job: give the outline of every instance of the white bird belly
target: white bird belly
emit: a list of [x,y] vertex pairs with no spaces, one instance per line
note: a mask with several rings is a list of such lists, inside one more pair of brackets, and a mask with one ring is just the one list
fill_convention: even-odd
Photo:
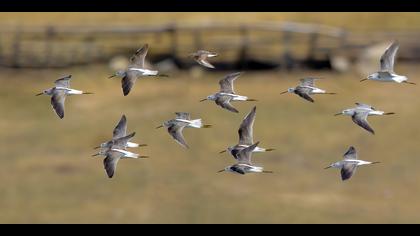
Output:
[[139,147],[139,144],[130,142],[127,142],[127,147],[132,148]]
[[138,154],[130,152],[125,150],[119,149],[110,149],[113,151],[119,152],[125,155],[124,156],[124,157],[133,158],[138,158]]
[[131,68],[128,70],[134,71],[138,71],[142,73],[142,75],[149,76],[157,75],[158,73],[158,71],[156,71],[145,69]]

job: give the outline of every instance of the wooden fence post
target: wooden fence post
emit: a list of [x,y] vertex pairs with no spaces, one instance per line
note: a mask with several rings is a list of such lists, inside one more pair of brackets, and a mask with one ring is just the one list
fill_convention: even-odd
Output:
[[21,46],[22,34],[22,30],[20,26],[16,29],[14,40],[13,38],[13,40],[12,49],[13,47],[12,63],[12,67],[17,68],[21,67],[20,66],[20,58]]
[[53,49],[53,38],[55,35],[55,30],[53,26],[49,26],[46,28],[45,35],[45,51],[44,66],[48,67],[50,65]]

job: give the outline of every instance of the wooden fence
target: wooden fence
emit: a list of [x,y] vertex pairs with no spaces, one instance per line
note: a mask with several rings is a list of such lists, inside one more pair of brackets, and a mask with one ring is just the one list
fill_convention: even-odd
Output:
[[171,24],[156,26],[69,26],[63,27],[53,26],[37,27],[11,26],[0,26],[0,66],[19,68],[25,67],[36,68],[65,67],[95,63],[108,62],[113,56],[118,55],[130,56],[134,50],[146,42],[151,44],[150,58],[153,62],[168,58],[172,60],[180,68],[189,68],[193,63],[186,57],[189,53],[198,49],[206,49],[216,51],[225,56],[215,59],[215,63],[219,68],[226,69],[250,67],[271,68],[283,67],[291,69],[299,65],[317,67],[329,67],[331,56],[338,53],[352,59],[365,47],[378,42],[397,39],[407,45],[402,53],[404,58],[418,61],[420,53],[419,32],[398,33],[394,32],[375,32],[368,35],[349,32],[344,29],[322,25],[297,23],[293,22],[269,23],[264,22],[252,24],[222,24],[214,23],[195,25],[183,25]]

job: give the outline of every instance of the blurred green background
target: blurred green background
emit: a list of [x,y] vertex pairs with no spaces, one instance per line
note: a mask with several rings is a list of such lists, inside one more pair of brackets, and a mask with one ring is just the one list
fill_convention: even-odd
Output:
[[[418,141],[420,137],[418,86],[369,82],[360,83],[361,75],[355,71],[346,72],[298,70],[290,72],[280,71],[246,71],[235,83],[236,93],[260,100],[254,103],[234,103],[241,113],[236,114],[223,110],[212,103],[201,103],[197,101],[219,90],[218,81],[229,72],[206,72],[198,78],[188,71],[174,71],[169,78],[147,78],[138,81],[128,97],[123,97],[119,80],[106,79],[112,72],[106,63],[58,69],[21,69],[1,68],[0,105],[3,111],[0,117],[0,162],[0,222],[5,223],[420,223],[420,201]],[[128,24],[158,24],[172,21],[197,22],[214,20],[243,22],[292,20],[300,22],[319,23],[347,28],[355,31],[386,30],[412,31],[420,28],[420,15],[416,13],[0,13],[0,23],[29,25]],[[237,142],[237,130],[241,121],[254,104],[258,106],[253,139],[261,142],[261,146],[277,148],[274,152],[253,155],[254,162],[275,174],[251,174],[243,176],[216,172],[235,162],[229,155],[217,153]],[[133,151],[151,158],[120,161],[114,179],[108,179],[103,169],[102,159],[90,156],[98,144],[111,138],[112,130],[123,113],[128,118],[128,132],[138,132],[133,141],[150,145]],[[66,99],[66,117],[61,121],[53,111],[48,97],[34,97],[36,93],[52,86],[54,80],[66,74],[73,74],[72,88],[94,92],[92,96],[76,96]],[[192,116],[214,125],[213,129],[186,129],[184,135],[191,148],[187,150],[178,145],[165,131],[154,129],[164,121],[173,118],[176,111],[190,112]],[[396,116],[368,118],[377,135],[371,135],[354,124],[349,117],[333,117],[335,113],[352,106],[357,102],[369,103],[380,110],[396,112]],[[356,146],[361,160],[382,162],[378,165],[359,168],[350,181],[341,182],[338,170],[322,170],[326,166],[340,159],[350,145]],[[303,76],[316,76],[324,78],[317,86],[339,94],[335,96],[315,96],[316,103],[311,104],[294,95],[278,95],[283,91],[295,85]],[[417,77],[418,62],[402,63],[397,62],[396,72],[407,76],[414,82],[420,83]]]

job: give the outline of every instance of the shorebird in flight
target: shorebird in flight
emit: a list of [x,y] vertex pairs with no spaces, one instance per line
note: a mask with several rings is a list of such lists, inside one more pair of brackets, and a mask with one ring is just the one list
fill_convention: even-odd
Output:
[[358,160],[358,156],[356,150],[352,145],[344,155],[344,159],[341,161],[334,163],[324,169],[335,168],[341,169],[341,176],[342,182],[351,178],[355,172],[358,166],[374,164],[381,163],[379,162],[371,162],[360,160]]
[[126,150],[127,144],[135,135],[135,131],[127,136],[112,140],[112,145],[109,147],[104,148],[100,150],[97,154],[91,155],[94,156],[101,156],[99,155],[105,156],[105,158],[103,162],[104,166],[104,168],[109,178],[111,178],[114,176],[118,162],[120,159],[131,158],[137,159],[138,158],[148,158],[148,156],[139,156],[138,154],[130,152]]
[[161,74],[160,75],[158,71],[146,69],[145,66],[145,58],[148,52],[149,47],[146,43],[142,48],[138,49],[135,54],[131,57],[129,66],[126,70],[118,71],[113,75],[108,78],[119,77],[123,78],[121,82],[122,84],[122,88],[124,96],[127,96],[130,92],[136,81],[138,79],[143,76],[167,77],[167,75]]
[[[100,146],[96,147],[95,148],[95,149],[102,148],[109,148],[113,146],[114,141],[118,139],[126,136],[127,124],[127,120],[125,115],[122,115],[122,116],[116,127],[115,127],[113,131],[113,135],[112,140],[109,141],[101,144]],[[126,143],[126,147],[132,148],[139,147],[147,146],[147,144],[139,144],[127,141],[129,142]]]
[[168,133],[171,135],[176,142],[185,148],[189,148],[189,147],[184,138],[183,133],[184,128],[209,128],[213,126],[209,125],[205,125],[202,123],[202,119],[199,119],[191,120],[190,114],[185,112],[176,112],[176,118],[168,121],[166,121],[160,126],[156,128],[158,129],[163,127],[167,128]]
[[412,84],[415,85],[415,83],[411,82],[409,82],[407,77],[405,76],[399,75],[394,72],[394,66],[396,58],[396,55],[399,48],[399,43],[395,40],[386,50],[380,59],[380,71],[374,73],[370,75],[366,78],[361,80],[361,82],[363,81],[370,80],[386,82],[392,82]]
[[252,153],[254,150],[259,144],[259,142],[258,142],[254,144],[237,152],[236,155],[235,159],[237,160],[237,163],[233,165],[229,166],[222,170],[218,171],[219,173],[225,171],[245,175],[243,174],[250,173],[274,173],[271,171],[264,171],[263,167],[254,166],[251,161]]
[[238,95],[235,93],[233,84],[234,82],[241,74],[240,72],[236,73],[233,73],[226,76],[226,77],[219,81],[220,88],[220,92],[213,94],[202,100],[199,102],[207,101],[205,100],[215,101],[215,103],[223,108],[228,110],[232,112],[238,113],[239,111],[231,105],[230,101],[256,101],[258,100],[247,98],[249,97]]
[[219,55],[216,53],[203,50],[197,50],[199,51],[190,54],[190,58],[191,57],[199,64],[205,67],[214,69],[215,67],[207,61],[208,58],[215,57]]
[[317,78],[302,78],[304,79],[300,79],[300,85],[297,86],[293,88],[289,88],[288,90],[281,93],[281,94],[292,93],[296,94],[306,100],[313,103],[314,101],[312,97],[309,95],[322,94],[333,95],[337,93],[332,93],[326,92],[326,91],[319,88],[315,87],[315,80],[317,80]]
[[51,104],[57,115],[62,119],[64,118],[65,102],[66,97],[71,95],[92,94],[94,94],[93,93],[72,89],[70,87],[70,82],[72,75],[67,76],[59,79],[55,81],[55,87],[47,89],[40,93],[35,96],[46,95],[52,96],[51,99]]
[[374,130],[371,128],[367,120],[368,116],[379,115],[377,116],[384,115],[392,115],[396,113],[390,112],[378,111],[373,107],[369,105],[360,103],[356,103],[357,107],[348,109],[342,111],[342,112],[335,114],[335,116],[342,115],[344,115],[351,116],[354,123],[371,133],[375,134]]
[[[227,148],[227,150],[221,151],[220,154],[228,151],[234,158],[238,157],[235,155],[241,150],[250,146],[254,143],[253,140],[253,126],[255,121],[256,113],[256,106],[254,106],[254,107],[249,114],[245,117],[240,126],[238,131],[239,137],[239,143],[233,146]],[[267,149],[256,146],[252,151],[253,152],[266,152],[276,150],[274,149]]]

